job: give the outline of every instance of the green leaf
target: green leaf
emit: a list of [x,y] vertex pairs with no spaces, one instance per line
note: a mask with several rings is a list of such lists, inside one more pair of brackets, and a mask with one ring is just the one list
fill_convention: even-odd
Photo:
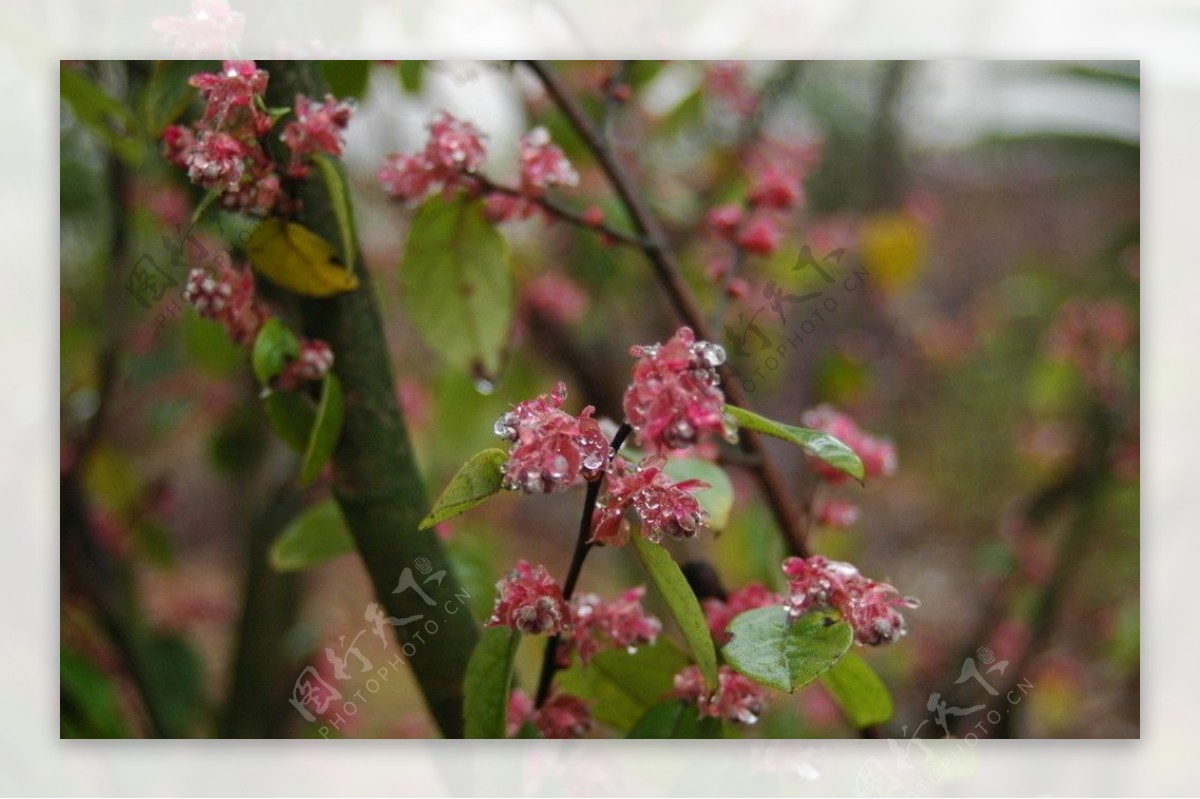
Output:
[[815,679],[834,665],[849,650],[853,637],[852,627],[832,613],[812,612],[792,622],[786,609],[781,606],[771,606],[752,610],[735,617],[726,629],[733,638],[721,649],[726,662],[737,671],[761,684],[791,693]]
[[255,340],[252,351],[252,368],[261,384],[266,385],[283,370],[289,360],[298,356],[300,351],[299,341],[294,333],[289,329],[276,317],[271,317],[264,323]]
[[136,138],[138,126],[133,114],[118,100],[110,96],[93,80],[78,69],[63,66],[60,70],[60,96],[70,107],[80,122],[99,136],[123,161],[132,166],[138,166],[142,156],[141,142]]
[[419,94],[423,83],[424,65],[424,61],[418,60],[407,60],[400,62],[398,71],[399,73],[401,84],[405,91],[411,94]]
[[484,217],[481,203],[462,195],[449,201],[438,195],[425,202],[415,217],[406,246],[401,271],[405,309],[425,341],[451,365],[469,372],[473,377],[495,381],[501,368],[513,314],[513,284],[507,242]]
[[193,74],[204,72],[217,72],[220,66],[219,62],[188,60],[164,60],[155,62],[151,75],[141,95],[142,120],[146,131],[151,138],[159,139],[167,126],[175,122],[187,109],[197,96],[196,89],[187,82]]
[[368,82],[370,72],[371,62],[358,60],[324,60],[319,62],[322,75],[329,87],[331,93],[340,99],[348,97],[360,98],[364,95]]
[[315,478],[334,451],[341,432],[344,412],[343,403],[343,395],[339,380],[333,372],[328,372],[324,378],[321,396],[312,428],[304,454],[301,469],[301,484],[308,484]]
[[821,676],[821,681],[855,727],[862,728],[885,723],[893,716],[893,704],[889,691],[871,667],[861,658],[853,652],[847,652],[836,664]]
[[723,729],[720,719],[707,716],[701,719],[696,707],[679,699],[671,699],[659,703],[648,709],[629,732],[626,737],[632,739],[715,739],[723,737]]
[[661,638],[655,645],[639,648],[634,654],[622,649],[609,649],[598,652],[586,666],[578,664],[557,674],[556,683],[559,689],[590,701],[592,714],[597,720],[620,731],[627,731],[665,694],[673,689],[674,676],[690,663],[687,656],[667,640]]
[[467,666],[464,684],[464,706],[465,738],[506,738],[507,710],[515,656],[521,638],[520,633],[506,627],[495,627],[484,630]]
[[353,271],[356,261],[356,234],[348,189],[342,171],[334,160],[323,154],[313,155],[313,160],[317,165],[327,186],[330,202],[338,223],[342,249],[342,258],[348,270]]
[[488,449],[474,455],[461,467],[438,498],[429,514],[421,522],[419,528],[424,530],[475,507],[500,490],[503,468],[508,456],[505,451],[498,449]]
[[92,660],[63,647],[60,653],[60,737],[65,738],[126,738],[130,736],[121,709],[118,687],[110,677],[100,670]]
[[263,398],[264,408],[272,428],[282,441],[295,450],[302,453],[306,450],[316,417],[316,411],[310,402],[299,392],[273,392]]
[[717,662],[711,634],[699,602],[679,567],[666,549],[638,535],[632,537],[633,547],[655,586],[664,599],[694,658],[709,685],[715,688],[717,684]]
[[742,427],[787,441],[801,447],[808,453],[853,477],[861,483],[865,477],[864,466],[860,458],[851,448],[835,437],[821,431],[785,424],[768,419],[745,409],[726,404],[724,411]]
[[709,515],[709,528],[714,531],[723,530],[727,525],[733,505],[733,486],[725,470],[715,463],[697,458],[687,458],[670,459],[663,470],[675,481],[698,479],[708,484],[709,488],[698,491],[695,495],[698,502]]
[[188,737],[193,734],[205,708],[203,666],[197,653],[182,635],[173,633],[156,635],[143,643],[141,654],[145,670],[146,688],[156,705],[164,726],[164,737]]
[[356,546],[339,507],[335,501],[327,500],[308,508],[295,518],[271,544],[269,555],[270,563],[275,570],[282,572],[303,570],[353,551]]

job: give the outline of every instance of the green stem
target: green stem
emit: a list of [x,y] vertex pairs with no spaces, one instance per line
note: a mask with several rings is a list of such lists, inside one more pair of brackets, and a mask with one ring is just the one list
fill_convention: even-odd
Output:
[[[343,430],[333,459],[333,493],[343,513],[379,599],[390,616],[404,618],[421,615],[424,621],[393,627],[409,662],[431,712],[445,737],[463,737],[463,682],[469,657],[479,637],[478,628],[464,600],[466,596],[434,531],[417,529],[429,506],[402,414],[396,400],[390,358],[370,275],[358,257],[352,266],[360,281],[357,290],[331,298],[301,302],[303,332],[329,342],[336,356],[335,368],[345,390]],[[267,102],[273,107],[293,105],[297,93],[320,98],[328,91],[314,63],[271,62]],[[295,219],[330,242],[341,240],[328,189],[316,170],[297,190],[303,207]],[[403,573],[423,558],[435,573],[446,572],[439,585],[422,584],[422,589],[435,601],[431,607],[416,590],[393,592]],[[436,632],[430,633],[428,622],[436,622]]]

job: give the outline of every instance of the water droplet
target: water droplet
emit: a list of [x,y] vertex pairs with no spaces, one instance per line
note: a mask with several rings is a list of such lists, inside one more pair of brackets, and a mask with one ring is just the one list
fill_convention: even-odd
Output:
[[505,440],[512,441],[516,439],[515,421],[511,413],[506,413],[498,418],[494,425],[493,429],[495,434]]
[[485,396],[490,395],[495,391],[496,385],[493,381],[481,376],[477,376],[474,380],[474,387],[478,393]]

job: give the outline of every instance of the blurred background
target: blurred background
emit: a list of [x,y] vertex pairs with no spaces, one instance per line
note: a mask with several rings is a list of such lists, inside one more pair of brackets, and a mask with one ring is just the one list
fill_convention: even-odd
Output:
[[[1029,686],[980,737],[1137,737],[1139,729],[1139,73],[1129,63],[933,62],[574,62],[554,65],[577,97],[598,117],[665,226],[692,287],[730,352],[755,410],[796,424],[805,410],[827,402],[897,447],[895,476],[821,493],[861,509],[853,525],[816,529],[812,548],[922,599],[902,642],[865,655],[891,689],[897,706],[889,737],[942,736],[933,695],[961,710],[996,700],[985,687]],[[63,541],[61,631],[62,736],[138,736],[150,733],[143,696],[158,697],[164,729],[179,736],[305,737],[320,734],[286,702],[297,675],[359,629],[372,590],[354,553],[296,572],[272,568],[271,545],[303,509],[328,498],[327,484],[297,488],[295,458],[268,429],[245,356],[218,327],[168,300],[145,308],[121,283],[127,264],[148,253],[165,262],[199,197],[146,140],[133,167],[64,102],[61,113],[61,457],[63,525],[87,530],[85,542]],[[374,177],[387,153],[418,150],[431,116],[444,107],[488,133],[488,176],[513,181],[517,136],[544,124],[581,174],[580,186],[557,195],[573,208],[600,207],[617,224],[621,213],[595,164],[528,74],[504,63],[392,62],[324,67],[332,84],[360,97],[346,151],[361,244],[382,305],[397,384],[428,491],[435,495],[470,454],[498,444],[491,425],[512,404],[567,381],[570,411],[589,403],[616,419],[631,363],[629,345],[664,340],[678,324],[640,254],[566,225],[534,220],[502,227],[512,246],[519,298],[508,360],[488,381],[445,365],[406,322],[401,305],[401,256],[412,211],[389,201]],[[481,620],[490,612],[493,583],[521,556],[565,573],[582,492],[542,497],[504,496],[439,528]],[[753,580],[777,585],[784,547],[748,472],[726,452],[735,504],[727,529],[674,548],[680,560],[707,559],[730,590]],[[740,259],[704,223],[709,209],[742,197],[756,173],[778,163],[801,178],[805,200],[778,220],[781,238],[771,254]],[[413,683],[392,681],[333,734],[351,737],[426,737],[436,734]],[[752,736],[855,736],[819,685],[778,698]],[[145,79],[163,64],[104,62],[79,66],[133,109],[188,105],[188,97],[144,97]],[[590,557],[581,586],[607,595],[642,579],[637,566],[618,549]],[[798,304],[772,305],[773,286],[795,296],[827,289],[838,307],[817,320]],[[201,231],[207,253],[231,250],[237,220],[220,216]],[[799,496],[808,479],[797,451],[770,446]],[[818,270],[793,270],[805,246],[837,277],[825,285]],[[606,102],[602,87],[615,75],[630,91],[625,103]],[[750,319],[772,347],[742,346]],[[517,668],[536,673],[539,652],[527,643]],[[952,713],[942,719],[955,736],[971,731]],[[970,659],[987,680],[963,680]]]

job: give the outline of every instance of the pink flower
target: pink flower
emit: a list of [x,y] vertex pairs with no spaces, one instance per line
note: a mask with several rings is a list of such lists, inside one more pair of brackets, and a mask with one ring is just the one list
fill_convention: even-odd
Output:
[[[384,166],[376,175],[383,189],[394,198],[409,201],[420,199],[437,186],[449,190],[460,186],[471,187],[476,183],[471,177],[487,157],[481,134],[471,123],[458,119],[442,110],[429,125],[429,137],[423,150],[417,154],[389,154]],[[505,220],[516,212],[511,208],[492,208],[493,213],[502,214]]]
[[529,196],[540,196],[546,188],[557,186],[576,186],[580,178],[559,147],[551,143],[548,131],[543,127],[539,126],[522,136],[519,142],[520,152],[520,161],[521,189]]
[[564,327],[571,325],[581,320],[588,310],[589,298],[587,294],[578,284],[566,277],[553,272],[546,272],[527,283],[522,292],[522,302],[524,307]]
[[213,274],[211,269],[196,268],[191,271],[183,295],[184,299],[195,307],[201,317],[217,321],[224,325],[233,341],[243,346],[251,346],[269,313],[257,301],[253,275],[249,269],[235,270],[222,264],[218,273]]
[[859,519],[860,511],[858,507],[850,503],[841,501],[827,500],[818,503],[815,512],[816,520],[819,525],[839,529],[843,529],[851,526]]
[[339,101],[331,95],[326,95],[323,103],[317,104],[304,95],[297,95],[294,110],[296,118],[285,126],[281,138],[291,151],[291,159],[287,173],[295,177],[304,177],[309,169],[303,162],[305,158],[318,152],[340,157],[343,151],[343,134],[353,112],[352,103]]
[[532,721],[546,739],[582,738],[593,729],[593,722],[589,709],[582,699],[572,695],[554,692],[534,714]]
[[510,738],[515,737],[526,723],[533,721],[535,710],[532,698],[519,688],[515,688],[510,692],[507,713],[506,735]]
[[457,119],[446,111],[440,111],[429,127],[430,135],[424,151],[425,160],[434,169],[444,173],[475,172],[482,164],[486,157],[486,150],[482,140],[482,134],[469,122]]
[[[875,437],[863,431],[852,418],[826,405],[807,411],[802,418],[805,426],[823,431],[837,438],[853,450],[862,460],[866,477],[892,476],[897,468],[897,457],[894,445],[888,440]],[[809,462],[821,478],[831,483],[838,483],[848,479],[845,473],[816,458],[810,458]]]
[[711,62],[707,67],[707,86],[714,96],[726,102],[737,114],[748,115],[757,108],[758,102],[757,98],[745,81],[745,62],[727,61],[725,62]]
[[548,493],[565,490],[580,479],[590,481],[598,478],[607,466],[610,447],[596,420],[591,417],[594,407],[586,406],[577,418],[560,409],[566,395],[566,385],[560,382],[552,395],[541,395],[535,399],[519,403],[497,420],[493,431],[511,444],[502,483],[506,489]]
[[725,600],[714,598],[704,599],[701,604],[710,630],[717,640],[723,642],[728,624],[737,616],[747,611],[766,606],[783,604],[783,598],[760,583],[753,582],[729,594]]
[[790,594],[786,604],[793,619],[814,610],[837,609],[854,630],[855,641],[861,645],[876,646],[894,642],[906,633],[905,622],[897,608],[916,608],[920,604],[914,597],[900,597],[894,587],[865,578],[852,564],[838,561],[830,561],[818,555],[804,559],[790,556],[781,566],[788,578]]
[[655,452],[683,448],[697,443],[708,433],[719,433],[728,438],[732,437],[724,418],[724,399],[716,369],[725,359],[725,352],[719,345],[695,340],[691,328],[681,327],[669,341],[662,345],[635,346],[629,351],[637,360],[633,370],[633,381],[624,395],[623,404],[626,419],[636,432],[638,443]]
[[571,650],[578,651],[582,664],[587,664],[596,653],[606,648],[618,648],[633,651],[639,646],[653,644],[662,629],[661,621],[647,613],[640,603],[646,588],[639,586],[623,592],[617,599],[605,602],[594,594],[584,594],[573,598],[570,604],[571,620],[571,634],[559,648],[560,663],[569,666]]
[[755,179],[754,184],[747,196],[750,206],[788,210],[796,206],[803,197],[799,179],[795,175],[776,166],[772,165],[764,169]]
[[741,206],[733,203],[712,208],[706,215],[706,222],[715,232],[726,238],[733,238],[743,219],[743,210]]
[[247,146],[240,140],[227,133],[204,130],[185,156],[189,180],[207,189],[222,192],[237,192],[246,173]]
[[542,565],[532,566],[522,558],[506,577],[496,583],[497,596],[492,614],[486,623],[487,627],[506,626],[524,633],[553,635],[559,633],[569,622],[569,613],[560,588]]
[[690,492],[709,487],[700,480],[688,480],[676,483],[662,469],[665,459],[660,456],[650,456],[635,469],[627,460],[616,458],[608,472],[605,493],[598,502],[593,522],[591,542],[621,546],[627,542],[629,531],[624,512],[631,507],[641,519],[641,533],[652,542],[659,543],[663,537],[690,538],[708,523],[708,515]]
[[432,171],[422,155],[394,154],[388,156],[383,167],[377,172],[377,177],[384,191],[394,198],[407,201],[412,201],[424,197],[437,182]]
[[182,169],[188,169],[188,156],[195,145],[196,141],[193,131],[185,126],[173,124],[167,127],[163,133],[163,156],[172,165]]
[[271,118],[261,106],[261,100],[268,84],[268,72],[257,68],[254,61],[224,61],[221,73],[199,73],[189,78],[189,84],[198,89],[207,106],[201,123],[213,129],[224,128],[248,137],[261,135],[271,128]]
[[718,668],[718,688],[710,694],[700,669],[693,665],[685,668],[674,677],[674,695],[697,706],[701,717],[707,716],[738,724],[754,725],[766,708],[766,689],[724,664]]
[[332,367],[334,360],[334,355],[328,343],[318,339],[303,339],[300,344],[300,353],[298,357],[287,364],[279,377],[279,386],[286,391],[293,390],[303,382],[321,380]]
[[759,215],[752,218],[739,232],[737,236],[737,245],[748,252],[760,255],[770,255],[778,249],[782,236],[778,226],[774,220],[766,216]]
[[166,37],[172,49],[177,55],[191,57],[215,57],[224,55],[235,46],[242,35],[245,23],[245,15],[231,10],[229,3],[225,0],[191,0],[191,14],[187,16],[165,16],[154,19],[151,24],[152,30]]

